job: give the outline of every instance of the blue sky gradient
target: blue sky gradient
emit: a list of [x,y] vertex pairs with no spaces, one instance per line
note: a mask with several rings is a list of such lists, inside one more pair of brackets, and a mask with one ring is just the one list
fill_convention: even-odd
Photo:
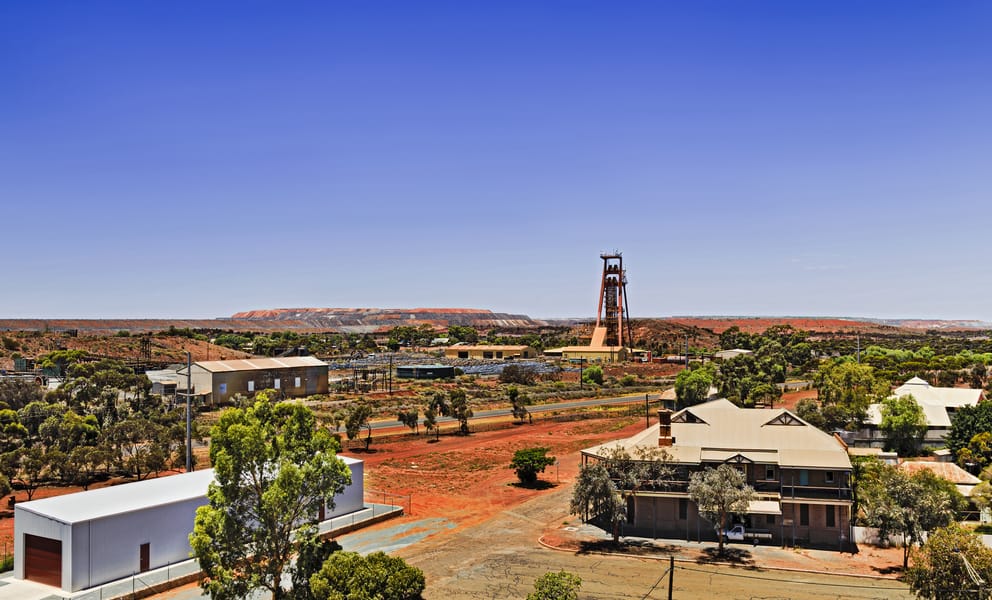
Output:
[[992,39],[987,34],[992,5],[986,2],[376,2],[7,2],[0,4],[0,253],[0,317],[215,317],[246,309],[295,306],[474,307],[546,317],[594,315],[601,251],[622,249],[629,274],[630,309],[635,317],[681,314],[825,315],[992,319],[992,281],[987,243],[992,214]]

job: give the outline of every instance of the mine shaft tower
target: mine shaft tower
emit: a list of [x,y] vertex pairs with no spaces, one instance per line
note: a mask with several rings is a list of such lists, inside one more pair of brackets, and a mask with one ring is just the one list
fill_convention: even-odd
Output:
[[627,280],[621,253],[616,251],[611,254],[604,253],[600,255],[603,261],[603,267],[599,303],[597,313],[596,327],[593,335],[592,346],[623,347],[632,340],[628,318],[627,296],[626,289]]

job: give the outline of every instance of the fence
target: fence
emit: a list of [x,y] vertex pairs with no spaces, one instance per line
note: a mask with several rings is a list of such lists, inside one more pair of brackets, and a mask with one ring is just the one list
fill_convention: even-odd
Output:
[[404,509],[406,515],[412,515],[412,495],[406,495],[383,491],[375,490],[365,489],[364,494],[364,501],[374,509],[381,500],[381,505],[388,506],[398,506]]
[[81,594],[72,596],[74,600],[109,600],[122,598],[135,599],[148,597],[167,589],[195,580],[199,577],[200,569],[197,560],[190,560],[134,575],[128,578],[109,583]]

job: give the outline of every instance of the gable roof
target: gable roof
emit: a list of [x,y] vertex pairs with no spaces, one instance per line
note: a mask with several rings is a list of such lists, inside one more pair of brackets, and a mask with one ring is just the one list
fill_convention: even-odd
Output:
[[[199,361],[193,364],[211,373],[293,368],[312,367],[328,367],[326,363],[312,356],[302,357],[258,358],[235,360]],[[184,366],[178,373],[185,374],[186,370]]]
[[[41,499],[16,504],[16,509],[28,511],[67,524],[77,523],[200,498],[205,502],[209,485],[214,479],[213,468],[188,473],[184,473]],[[364,461],[338,454],[337,458],[341,459],[350,468]]]
[[[746,409],[738,407],[726,399],[720,399],[683,409],[673,415],[671,429],[675,444],[667,449],[677,463],[698,464],[705,462],[722,462],[740,457],[760,464],[776,464],[783,467],[837,469],[851,469],[851,464],[845,449],[835,438],[804,421],[786,409]],[[630,450],[638,446],[658,447],[659,425],[655,425],[629,438],[603,444],[584,450],[583,454],[601,456],[617,445]]]

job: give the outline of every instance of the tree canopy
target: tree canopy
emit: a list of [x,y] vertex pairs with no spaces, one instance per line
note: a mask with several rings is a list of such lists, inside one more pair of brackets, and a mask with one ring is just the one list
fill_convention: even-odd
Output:
[[977,598],[981,586],[976,583],[974,576],[981,578],[987,584],[992,581],[992,550],[985,546],[978,537],[954,522],[934,531],[923,546],[913,553],[913,566],[906,572],[906,579],[914,593],[919,597],[934,600],[961,600]]
[[724,547],[724,532],[727,515],[746,512],[750,503],[755,497],[755,490],[746,483],[744,473],[728,464],[721,464],[715,468],[707,468],[703,471],[691,473],[688,489],[689,496],[697,504],[700,514],[718,527],[718,551],[722,554]]
[[536,483],[538,478],[538,474],[544,472],[547,467],[556,463],[556,457],[547,455],[548,448],[544,447],[533,447],[518,450],[516,451],[510,464],[510,468],[514,469],[521,483],[528,485],[532,485]]
[[885,450],[890,451],[895,451],[901,456],[912,456],[917,454],[923,437],[927,428],[927,421],[923,410],[911,394],[898,397],[889,397],[881,402],[881,418],[880,429],[886,436]]
[[310,588],[315,600],[414,600],[420,598],[425,586],[423,571],[409,565],[400,558],[387,555],[382,552],[375,552],[366,556],[353,552],[335,552],[325,561],[320,570],[310,578]]
[[273,403],[263,391],[250,408],[226,410],[212,429],[210,455],[215,472],[215,480],[209,487],[208,504],[198,508],[190,544],[205,576],[200,585],[216,600],[245,598],[253,589],[269,589],[274,600],[288,597],[281,581],[295,551],[294,539],[304,539],[314,535],[321,505],[333,506],[333,497],[351,483],[350,469],[337,457],[338,441],[326,429],[317,429],[314,415],[308,407],[294,403]]
[[580,577],[567,571],[562,570],[557,572],[547,572],[537,579],[534,584],[534,591],[527,596],[527,600],[577,600],[582,581]]

